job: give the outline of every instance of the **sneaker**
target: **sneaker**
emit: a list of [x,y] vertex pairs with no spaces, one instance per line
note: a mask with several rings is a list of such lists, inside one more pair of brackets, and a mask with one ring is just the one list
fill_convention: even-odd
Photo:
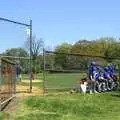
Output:
[[94,93],[98,93],[95,89]]
[[90,91],[90,94],[92,94],[92,91]]

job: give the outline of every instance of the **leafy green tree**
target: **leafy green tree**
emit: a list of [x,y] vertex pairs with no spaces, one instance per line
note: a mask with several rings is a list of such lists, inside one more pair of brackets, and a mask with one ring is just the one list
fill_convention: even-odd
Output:
[[[67,69],[68,65],[69,67],[69,61],[68,63],[69,56],[68,56],[65,54],[56,54],[55,57],[55,65],[57,69],[64,69],[62,68]],[[60,53],[71,53],[72,45],[67,43],[64,43],[60,45],[61,46],[56,47],[55,52]]]
[[[3,54],[3,56],[10,56],[12,57],[6,59],[9,59],[16,63],[19,63],[22,68],[22,70],[25,74],[26,73],[29,71],[29,60],[25,59],[23,59],[19,58],[20,57],[29,57],[29,55],[27,51],[25,49],[21,48],[13,48],[6,50]],[[18,58],[14,58],[14,57],[19,57]]]
[[25,49],[21,48],[13,48],[6,50],[3,54],[3,55],[10,56],[23,57],[28,57],[29,55],[27,51]]

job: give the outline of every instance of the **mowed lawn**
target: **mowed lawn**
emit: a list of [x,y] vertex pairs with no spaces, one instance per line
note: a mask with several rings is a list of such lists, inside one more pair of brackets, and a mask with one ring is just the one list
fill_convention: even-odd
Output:
[[[1,112],[0,115],[0,120],[50,120],[120,120],[120,92],[113,92],[93,94],[83,94],[79,93],[75,94],[71,94],[68,92],[63,92],[57,93],[59,92],[49,93],[48,95],[32,96],[25,96],[17,107],[17,109],[13,112],[7,113]],[[81,74],[77,73],[67,74],[66,73],[62,74],[61,73],[59,74],[47,74],[46,78],[47,80],[47,85],[52,88],[60,88],[60,89],[68,87],[73,87],[73,86],[77,81],[86,76],[86,74]],[[41,89],[43,84],[41,80],[43,75],[39,75],[39,79],[35,80],[33,85]],[[24,78],[23,82],[26,83],[27,79]]]
[[48,73],[47,75],[46,73],[45,80],[45,87],[49,89],[62,89],[69,88],[73,88],[78,82],[79,80],[80,82],[81,78],[87,77],[86,73],[62,73],[52,74]]
[[4,113],[0,113],[0,120],[5,120],[5,116],[9,116],[9,120],[120,120],[120,94],[119,92],[117,93],[110,93],[90,94],[70,94],[66,93],[58,94],[54,94],[43,96],[26,97],[20,104],[18,107],[18,111],[17,109],[16,112],[12,113],[12,111],[9,115]]
[[[35,86],[39,88],[43,89],[43,84],[44,84],[46,89],[62,89],[71,88],[75,87],[79,80],[80,82],[81,78],[87,77],[86,73],[60,73],[54,74],[46,73],[45,76],[45,85],[43,82],[43,73],[39,73],[41,74],[37,74],[35,77],[35,80],[33,80],[33,86]],[[20,84],[25,85],[27,85],[25,86],[29,85],[29,76],[27,75],[22,75],[22,83]]]

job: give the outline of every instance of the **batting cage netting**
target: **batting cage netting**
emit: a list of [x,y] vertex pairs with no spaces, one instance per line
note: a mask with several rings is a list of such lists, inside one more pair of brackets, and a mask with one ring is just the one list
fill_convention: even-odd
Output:
[[8,102],[8,101],[14,97],[15,89],[15,78],[16,80],[15,73],[15,65],[12,61],[5,59],[1,58],[0,61],[0,103],[1,107],[0,109],[2,109]]
[[32,54],[31,56],[32,50],[32,20],[31,20],[26,23],[24,20],[20,22],[19,20],[12,19],[12,20],[5,18],[0,18],[0,27],[1,25],[0,32],[2,33],[0,36],[0,40],[3,41],[0,45],[0,55],[1,57],[9,60],[9,61],[13,61],[15,64],[15,68],[16,86],[16,92],[32,92],[32,80],[30,76],[31,76],[32,72]]
[[93,63],[97,64],[95,66],[98,70],[98,75],[101,76],[105,74],[106,74],[106,72],[105,68],[109,66],[113,66],[117,80],[118,82],[119,80],[119,75],[120,69],[119,71],[120,60],[116,58],[108,58],[100,56],[93,56],[70,53],[60,53],[49,51],[44,51],[43,57],[44,59],[44,74],[43,85],[44,91],[48,91],[46,92],[53,91],[67,91],[71,89],[77,88],[82,79],[90,79],[90,75],[91,65]]
[[31,91],[30,90],[30,58],[28,57],[21,57],[7,56],[3,56],[3,58],[7,58],[9,60],[14,62],[15,64],[15,72],[16,82],[15,80],[16,84],[16,93],[27,92]]

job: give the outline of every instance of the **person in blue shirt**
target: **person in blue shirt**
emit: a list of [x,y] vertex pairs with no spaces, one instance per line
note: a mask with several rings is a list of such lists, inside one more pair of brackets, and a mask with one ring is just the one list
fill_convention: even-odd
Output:
[[17,81],[21,81],[21,74],[22,70],[20,65],[18,64],[17,63],[15,69],[16,67],[16,77]]
[[112,79],[114,80],[112,81],[117,81],[117,75],[116,71],[115,66],[108,66],[108,70]]
[[92,61],[89,67],[89,75],[88,73],[89,77],[90,81],[91,80],[90,93],[94,92],[97,93],[96,88],[97,82],[96,82],[99,76],[98,72],[98,68],[97,67],[96,62],[93,61],[93,63]]
[[106,86],[108,90],[112,90],[113,89],[113,85],[112,72],[110,71],[108,66],[104,68],[105,72],[104,73],[104,78],[106,81]]

